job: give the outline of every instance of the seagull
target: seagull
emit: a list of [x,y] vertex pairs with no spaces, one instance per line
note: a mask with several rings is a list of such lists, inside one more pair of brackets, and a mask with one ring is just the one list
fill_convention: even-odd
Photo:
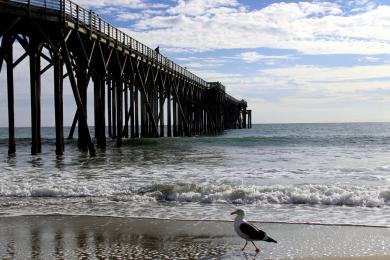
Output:
[[277,243],[277,241],[268,236],[265,232],[259,229],[255,226],[249,223],[244,219],[245,213],[243,210],[239,209],[231,213],[231,215],[237,215],[235,218],[234,224],[234,228],[237,234],[242,238],[246,240],[245,246],[241,249],[243,252],[247,244],[249,240],[255,247],[257,253],[261,250],[255,245],[253,241],[263,241]]

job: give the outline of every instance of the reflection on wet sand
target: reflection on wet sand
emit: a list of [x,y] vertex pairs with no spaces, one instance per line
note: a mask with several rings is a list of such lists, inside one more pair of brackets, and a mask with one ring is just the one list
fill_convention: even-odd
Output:
[[[110,219],[103,222],[96,218],[91,218],[90,221],[74,217],[74,219],[64,221],[61,216],[46,216],[41,219],[37,217],[24,217],[19,221],[12,221],[1,227],[0,250],[0,259],[105,259],[109,258],[120,259],[141,259],[204,258],[210,258],[222,256],[227,250],[223,244],[206,237],[188,236],[181,234],[170,234],[173,236],[165,236],[158,231],[152,235],[144,232],[146,227],[140,226],[137,230],[137,224],[124,223],[115,219]],[[15,239],[15,233],[17,237],[23,234],[22,239]],[[23,233],[26,229],[30,230],[29,235]]]
[[39,216],[30,216],[0,217],[0,259],[131,259],[265,259],[316,259],[326,257],[333,259],[337,257],[354,257],[359,256],[371,259],[389,259],[390,229],[374,227],[340,226],[293,224],[273,223],[262,223],[263,230],[271,230],[275,237],[281,243],[275,244],[259,244],[261,252],[256,255],[253,247],[248,247],[244,253],[241,249],[243,240],[234,234],[232,222],[214,221],[189,221],[110,217],[84,216],[67,216],[63,215]]
[[15,243],[12,239],[7,245],[7,249],[6,251],[7,253],[6,258],[2,258],[5,259],[14,259],[15,251]]
[[30,238],[31,244],[31,259],[40,259],[41,249],[40,244],[41,246],[40,233],[37,229],[33,229],[31,233],[31,240]]
[[64,259],[64,251],[63,238],[63,234],[61,230],[56,232],[54,237],[55,241],[54,245],[55,245],[54,251],[54,255],[55,259]]

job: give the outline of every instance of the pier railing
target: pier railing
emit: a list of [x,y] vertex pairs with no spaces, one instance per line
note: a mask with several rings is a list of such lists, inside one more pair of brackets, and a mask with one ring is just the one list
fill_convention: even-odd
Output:
[[60,13],[61,19],[75,23],[80,26],[82,26],[96,33],[109,38],[113,42],[140,54],[146,58],[173,72],[181,74],[190,80],[199,84],[204,87],[208,87],[208,83],[206,81],[177,64],[168,58],[158,53],[153,49],[138,41],[112,25],[100,17],[92,11],[88,10],[69,0],[9,0],[14,3],[24,4],[28,7],[37,7],[46,9],[51,11],[56,10]]

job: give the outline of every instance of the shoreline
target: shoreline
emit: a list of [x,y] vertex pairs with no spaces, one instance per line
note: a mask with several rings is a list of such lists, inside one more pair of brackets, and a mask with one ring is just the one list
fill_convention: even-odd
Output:
[[[136,216],[128,216],[106,215],[80,214],[64,214],[60,213],[40,214],[10,214],[6,213],[4,214],[0,213],[0,219],[10,217],[8,218],[19,217],[62,217],[83,217],[106,218],[113,218],[135,220],[151,220],[160,221],[193,222],[203,222],[201,221],[210,222],[233,223],[234,221],[233,219],[229,220],[217,219],[188,219],[170,218],[152,217],[144,216],[146,217]],[[323,226],[342,227],[380,228],[390,229],[390,226],[378,225],[358,224],[336,223],[329,223],[307,222],[299,222],[277,221],[256,221],[250,221],[258,224],[275,224],[298,225]]]
[[[0,252],[4,252],[0,257],[7,259],[24,259],[28,258],[43,259],[72,259],[90,255],[91,259],[102,257],[120,257],[130,259],[136,259],[141,257],[145,259],[170,259],[174,258],[195,259],[243,259],[254,256],[253,246],[248,246],[244,255],[240,250],[244,241],[237,237],[233,230],[232,221],[200,220],[196,221],[182,220],[169,220],[148,218],[74,215],[50,215],[0,216]],[[277,259],[385,259],[390,257],[390,249],[387,248],[390,243],[390,228],[380,227],[345,226],[272,223],[262,223],[254,222],[279,242],[276,244],[260,242],[255,243],[263,250],[256,256],[260,258]]]

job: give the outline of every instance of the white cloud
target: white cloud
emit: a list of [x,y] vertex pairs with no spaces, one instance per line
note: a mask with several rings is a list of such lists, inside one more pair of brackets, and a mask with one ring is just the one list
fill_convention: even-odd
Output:
[[369,56],[361,58],[359,60],[360,62],[367,61],[365,62],[370,62],[374,63],[382,61],[382,59],[378,57],[374,57]]
[[150,3],[149,1],[141,0],[93,0],[95,1],[87,0],[75,0],[74,2],[80,5],[85,8],[99,8],[113,6],[120,6],[124,8],[131,9],[155,8],[165,8],[168,6],[164,4],[154,3]]
[[364,66],[338,67],[303,66],[298,66],[286,68],[280,68],[261,70],[260,73],[264,73],[266,76],[279,77],[293,80],[300,85],[312,85],[318,83],[344,83],[349,82],[352,84],[359,82],[387,78],[390,80],[390,65]]
[[119,13],[116,17],[117,20],[122,21],[127,21],[139,19],[143,17],[143,15],[139,13]]
[[175,15],[180,15],[196,16],[203,15],[207,13],[213,13],[218,10],[220,13],[228,13],[234,9],[226,7],[235,7],[240,4],[235,0],[178,0],[177,5],[168,9],[168,13]]
[[[311,2],[287,3],[283,2],[272,4],[262,9],[254,10],[249,10],[233,1],[222,1],[229,7],[229,12],[219,12],[217,8],[208,8],[207,4],[198,7],[189,5],[198,1],[179,1],[177,6],[170,9],[170,15],[158,16],[138,21],[127,31],[136,38],[151,45],[159,44],[174,48],[186,48],[202,50],[217,49],[248,48],[269,48],[290,49],[306,54],[361,54],[368,55],[390,53],[390,21],[388,14],[390,10],[390,6],[383,5],[363,12],[353,14],[345,12],[338,3],[326,2]],[[214,7],[220,2],[216,1]],[[210,4],[211,1],[203,1]]]
[[229,61],[228,60],[223,58],[217,58],[199,57],[189,56],[191,57],[181,58],[176,58],[175,60],[183,67],[185,67],[190,70],[197,69],[213,68],[221,66],[225,64]]
[[260,53],[253,51],[249,52],[244,52],[238,55],[237,58],[242,59],[244,62],[251,63],[259,61],[261,61],[266,64],[271,65],[281,61],[284,61],[297,59],[297,58],[290,55],[276,56],[264,55]]
[[375,66],[331,67],[309,66],[298,66],[282,68],[263,69],[253,74],[245,74],[237,73],[233,74],[223,73],[214,70],[200,69],[194,70],[197,74],[209,81],[213,81],[217,80],[224,83],[229,93],[240,98],[257,98],[278,97],[275,102],[282,102],[284,98],[297,103],[303,102],[308,104],[319,103],[325,103],[329,104],[342,101],[346,101],[350,102],[355,101],[369,100],[373,102],[390,102],[390,77],[388,71],[390,71],[390,65],[377,65]]

